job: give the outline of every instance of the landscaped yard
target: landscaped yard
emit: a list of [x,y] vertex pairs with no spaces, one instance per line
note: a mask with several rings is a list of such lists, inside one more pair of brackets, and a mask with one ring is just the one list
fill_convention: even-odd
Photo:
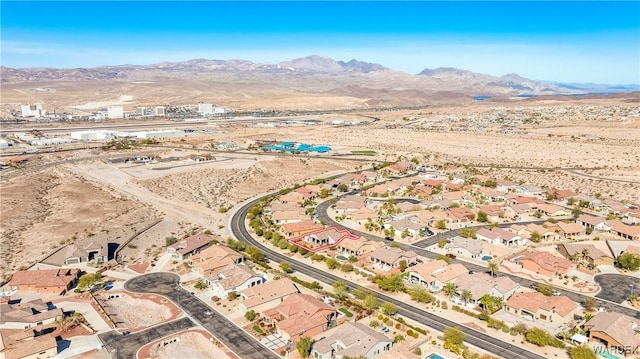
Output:
[[346,317],[350,318],[353,317],[353,313],[352,313],[348,310],[345,308],[339,308],[339,311],[343,313]]

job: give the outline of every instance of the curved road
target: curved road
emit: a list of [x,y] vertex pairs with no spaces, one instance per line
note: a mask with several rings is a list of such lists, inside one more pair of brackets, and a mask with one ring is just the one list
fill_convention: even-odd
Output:
[[[464,326],[433,314],[424,309],[396,299],[381,293],[375,293],[380,300],[393,303],[397,306],[399,314],[438,331],[443,331],[448,327],[459,327],[466,335],[465,342],[499,356],[506,358],[543,359],[545,357]],[[295,260],[270,249],[251,236],[245,225],[245,219],[250,208],[265,197],[261,197],[248,202],[239,208],[230,219],[230,232],[238,239],[261,249],[267,258],[276,262],[288,261],[291,265],[292,269],[316,279],[325,283],[332,283],[336,281],[345,281],[351,289],[362,287],[341,277],[332,274]]]
[[131,279],[125,283],[124,288],[131,292],[160,294],[170,299],[193,318],[202,326],[241,358],[246,359],[276,359],[280,358],[277,354],[270,350],[245,331],[239,329],[235,324],[179,285],[180,277],[173,273],[148,273]]

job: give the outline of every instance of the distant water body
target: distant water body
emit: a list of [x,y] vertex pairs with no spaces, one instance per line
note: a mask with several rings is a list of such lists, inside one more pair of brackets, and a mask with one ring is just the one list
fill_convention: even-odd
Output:
[[473,99],[475,101],[481,101],[486,100],[491,98],[491,96],[474,96]]

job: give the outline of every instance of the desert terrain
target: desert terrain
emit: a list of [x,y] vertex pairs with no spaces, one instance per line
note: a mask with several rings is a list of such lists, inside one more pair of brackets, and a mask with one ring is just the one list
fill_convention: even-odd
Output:
[[[316,125],[263,125],[271,119],[207,121],[195,126],[200,132],[183,140],[166,143],[175,148],[143,147],[121,151],[93,149],[30,155],[28,162],[3,171],[0,191],[2,252],[3,264],[0,269],[2,275],[30,265],[63,245],[89,239],[93,235],[155,219],[163,221],[123,251],[132,262],[142,262],[158,256],[167,236],[180,237],[197,229],[206,229],[226,238],[226,210],[252,196],[294,185],[323,175],[364,168],[375,162],[417,158],[422,162],[440,164],[451,162],[476,167],[487,175],[531,183],[547,188],[565,188],[591,195],[598,193],[604,198],[634,203],[640,202],[640,110],[635,93],[624,96],[562,100],[553,99],[439,103],[413,110],[376,109],[342,113],[292,116],[291,120],[316,120]],[[297,142],[328,145],[340,156],[299,156],[249,151],[214,153],[215,161],[196,165],[183,164],[160,169],[164,164],[127,165],[107,163],[107,158],[121,158],[144,152],[160,157],[181,156],[210,150],[213,142],[234,141],[241,150],[264,140]],[[113,97],[114,101],[138,101],[139,97],[127,95],[101,94],[74,99],[77,106]],[[341,99],[309,105],[307,96],[291,96],[287,104],[303,110],[336,105]],[[257,101],[254,97],[243,98],[241,107],[259,107],[267,103],[278,103],[278,93]],[[20,91],[14,91],[2,101],[28,102],[32,99]],[[373,150],[374,156],[350,156],[351,150]],[[361,125],[345,126],[339,121],[362,121]],[[48,123],[47,128],[69,125]],[[68,130],[61,130],[60,136],[68,135]],[[154,103],[161,102],[159,93]]]

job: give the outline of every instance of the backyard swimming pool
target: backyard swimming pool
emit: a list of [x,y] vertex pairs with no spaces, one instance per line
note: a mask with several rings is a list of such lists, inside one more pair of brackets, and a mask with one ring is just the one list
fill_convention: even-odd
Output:
[[484,255],[481,259],[484,261],[488,261],[492,259],[493,259],[493,257],[489,255]]

